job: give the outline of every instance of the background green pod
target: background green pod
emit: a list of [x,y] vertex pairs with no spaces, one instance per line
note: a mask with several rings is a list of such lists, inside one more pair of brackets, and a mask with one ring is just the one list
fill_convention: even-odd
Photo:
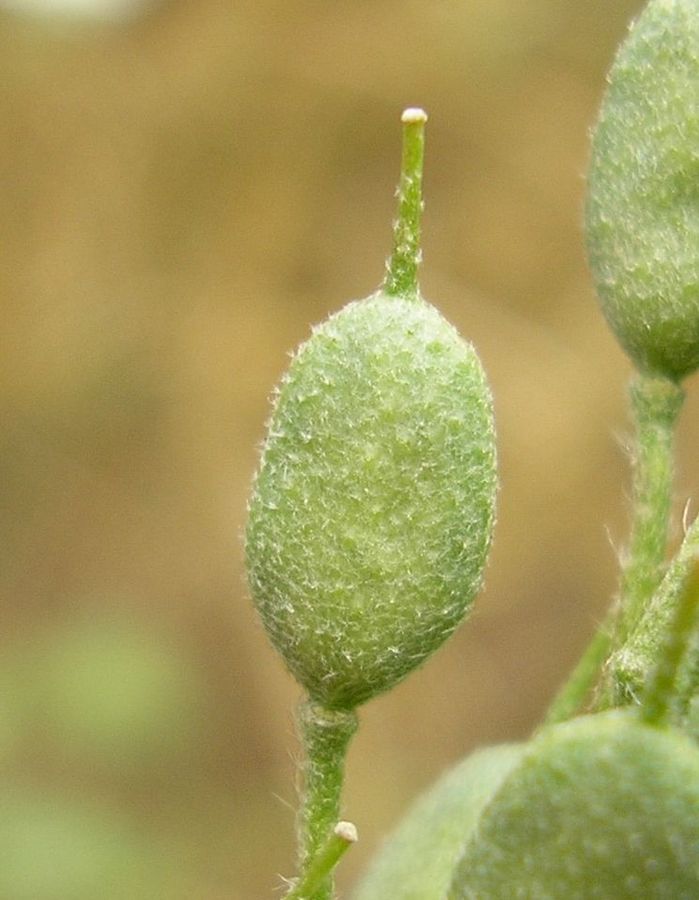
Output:
[[466,840],[477,823],[483,808],[521,758],[526,744],[504,744],[478,750],[443,775],[436,784],[416,801],[377,855],[354,896],[355,900],[443,900],[451,882],[453,871]]
[[350,304],[315,330],[296,355],[278,393],[251,502],[246,539],[247,564],[252,595],[270,637],[311,698],[330,708],[351,708],[393,685],[419,664],[453,632],[478,591],[492,531],[496,480],[491,398],[477,354],[434,308],[418,298],[407,299],[380,293]]
[[580,718],[542,731],[529,746],[520,765],[514,769],[483,814],[459,864],[449,895],[450,900],[530,898],[534,900],[559,900],[563,898],[661,898],[688,900],[699,897],[699,749],[686,735],[672,729],[647,726],[627,712],[614,711]]
[[651,0],[621,47],[609,77],[609,86],[594,135],[589,173],[586,219],[589,260],[604,313],[624,348],[642,371],[662,374],[678,381],[699,366],[699,0]]

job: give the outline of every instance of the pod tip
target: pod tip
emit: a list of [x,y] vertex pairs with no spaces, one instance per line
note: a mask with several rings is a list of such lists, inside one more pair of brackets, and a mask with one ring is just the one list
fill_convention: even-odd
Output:
[[411,107],[404,110],[401,117],[401,122],[405,124],[412,124],[425,123],[427,120],[427,113],[421,108],[415,107]]

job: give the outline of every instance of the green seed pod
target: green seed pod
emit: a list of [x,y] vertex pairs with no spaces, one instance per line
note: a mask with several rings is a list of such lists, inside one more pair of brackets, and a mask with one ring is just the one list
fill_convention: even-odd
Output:
[[491,398],[477,355],[437,311],[419,297],[416,281],[423,113],[403,114],[407,128],[395,248],[384,289],[366,299],[351,303],[319,327],[297,353],[278,392],[250,506],[246,540],[247,565],[252,596],[272,640],[288,666],[313,700],[330,709],[350,709],[392,686],[433,652],[458,625],[479,588],[493,525],[496,478]]
[[680,380],[699,365],[699,0],[651,0],[621,47],[609,77],[609,85],[593,139],[588,184],[586,220],[589,260],[604,314],[623,347],[641,371]]
[[522,757],[526,745],[497,745],[476,751],[440,778],[436,784],[417,800],[382,848],[354,896],[354,900],[444,900],[452,878],[453,871],[467,839],[477,824],[482,810]]
[[576,719],[541,731],[482,814],[477,830],[471,833],[448,895],[450,900],[510,900],[514,897],[547,900],[601,898],[659,898],[692,900],[699,895],[699,749],[686,735],[673,729],[648,726],[627,711],[613,711]]

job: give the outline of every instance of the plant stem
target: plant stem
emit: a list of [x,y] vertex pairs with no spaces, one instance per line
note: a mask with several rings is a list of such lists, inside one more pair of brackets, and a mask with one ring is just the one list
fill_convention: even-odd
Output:
[[597,708],[626,704],[638,698],[622,687],[614,661],[615,654],[619,655],[641,620],[664,575],[665,569],[674,469],[674,428],[685,396],[680,386],[667,378],[640,374],[632,382],[630,392],[632,412],[635,425],[635,443],[632,458],[632,522],[629,548],[623,565],[619,599],[614,611],[615,625],[611,645],[611,653],[596,704]]
[[338,823],[326,839],[309,865],[303,878],[286,896],[286,900],[305,900],[315,896],[351,844],[356,842],[358,838],[355,826],[351,823],[342,821]]
[[637,625],[650,599],[657,588],[664,574],[669,520],[671,507],[674,466],[674,429],[684,398],[684,392],[676,383],[664,378],[639,375],[631,385],[631,401],[636,430],[636,442],[633,460],[633,518],[629,550],[622,574],[621,591],[621,605],[615,640],[617,648],[625,641]]
[[641,719],[649,724],[660,726],[665,724],[671,711],[677,677],[686,652],[693,629],[699,597],[699,556],[694,556],[686,577],[682,579],[673,618],[669,628],[664,635],[664,640],[657,657],[657,661],[646,682],[641,701]]
[[[309,700],[301,704],[298,711],[297,722],[304,751],[302,801],[299,817],[299,883],[303,883],[313,869],[317,856],[339,819],[340,796],[343,781],[344,765],[348,745],[357,728],[357,717],[355,711],[329,710]],[[327,874],[306,900],[330,900],[333,894],[332,874]]]
[[689,580],[699,554],[699,517],[690,527],[659,588],[654,595],[638,625],[623,647],[610,658],[609,673],[618,693],[627,701],[638,699],[658,659],[662,658],[663,647],[671,632],[685,593],[685,587]]
[[[639,374],[631,384],[630,394],[635,430],[635,443],[632,459],[632,522],[629,549],[622,573],[619,598],[590,642],[568,680],[557,694],[544,720],[546,725],[564,721],[577,713],[588,694],[599,679],[606,661],[624,645],[642,617],[663,577],[671,503],[674,466],[674,427],[684,399],[684,393],[678,385],[668,379]],[[620,692],[613,670],[612,657],[595,707],[602,708],[632,699],[625,691]]]
[[547,712],[543,724],[552,725],[567,720],[578,713],[599,675],[602,666],[609,653],[612,638],[613,616],[609,616],[599,627],[567,681],[556,695]]
[[421,256],[420,244],[421,216],[423,208],[422,191],[422,180],[424,149],[424,128],[428,115],[421,109],[411,108],[404,111],[401,118],[403,125],[403,139],[401,172],[398,190],[398,214],[394,226],[392,254],[387,262],[387,271],[383,287],[384,292],[389,295],[407,298],[418,298],[418,281],[417,274]]

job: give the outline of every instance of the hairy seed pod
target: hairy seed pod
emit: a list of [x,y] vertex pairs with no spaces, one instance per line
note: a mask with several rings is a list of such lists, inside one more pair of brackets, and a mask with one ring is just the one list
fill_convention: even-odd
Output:
[[395,684],[430,655],[457,627],[479,588],[492,532],[496,483],[494,433],[490,393],[476,352],[436,310],[421,298],[417,282],[425,112],[410,108],[403,113],[404,136],[398,217],[394,226],[394,246],[383,288],[367,299],[353,302],[322,324],[299,349],[278,391],[250,505],[245,544],[251,594],[273,643],[314,702],[329,710],[351,709]]
[[576,719],[541,731],[481,815],[476,832],[472,831],[452,883],[448,900],[510,900],[515,897],[543,900],[602,898],[666,898],[675,900],[699,898],[699,749],[687,736],[676,730],[645,725],[627,711],[613,711]]
[[247,562],[252,595],[271,639],[311,698],[330,708],[351,708],[392,686],[425,659],[458,625],[480,585],[494,518],[495,472],[494,439],[490,394],[476,352],[434,308],[418,298],[407,299],[380,293],[350,304],[319,327],[297,353],[278,393],[251,503],[247,535]]
[[699,0],[651,0],[621,47],[609,77],[609,85],[594,134],[588,182],[586,221],[589,259],[604,314],[624,348],[641,371],[680,380],[699,366]]
[[510,744],[490,747],[476,751],[442,776],[437,783],[416,801],[374,859],[370,869],[353,896],[353,900],[443,900],[451,882],[453,871],[468,837],[477,824],[483,809],[525,752],[525,744]]

